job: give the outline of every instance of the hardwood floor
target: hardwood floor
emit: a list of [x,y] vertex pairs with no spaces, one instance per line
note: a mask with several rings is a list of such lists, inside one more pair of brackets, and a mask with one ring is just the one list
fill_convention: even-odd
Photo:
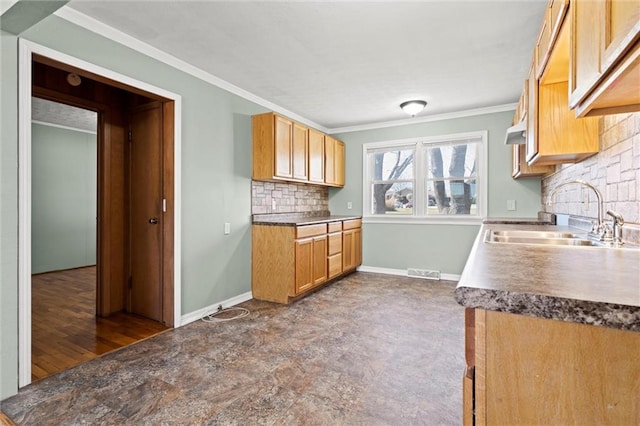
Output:
[[365,425],[369,426],[462,425],[462,377],[464,369],[464,308],[454,301],[455,283],[357,272],[297,302],[287,305],[251,300],[239,305],[250,310],[250,315],[233,321],[213,323],[198,321],[171,330],[47,378],[21,389],[18,394],[1,402],[2,410],[18,424],[49,425],[93,424],[98,425],[299,425],[310,426]]
[[159,333],[168,328],[158,322],[139,316],[122,312],[103,318],[95,318],[96,294],[96,267],[92,266],[83,268],[33,275],[32,280],[32,380],[37,380],[62,371],[111,351],[136,342]]

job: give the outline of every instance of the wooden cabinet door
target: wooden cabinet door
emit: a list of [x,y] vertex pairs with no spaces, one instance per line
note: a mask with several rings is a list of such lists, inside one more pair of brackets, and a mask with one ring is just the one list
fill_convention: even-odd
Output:
[[544,18],[541,30],[535,50],[536,60],[536,77],[541,78],[548,57],[550,46],[552,26],[550,20],[550,7],[547,7]]
[[296,295],[300,294],[314,286],[314,270],[313,266],[314,260],[313,252],[314,238],[307,238],[305,239],[296,240],[295,245],[295,279]]
[[355,255],[354,251],[355,243],[355,230],[352,229],[350,230],[343,231],[342,237],[343,239],[342,257],[343,263],[343,271],[345,271],[355,268]]
[[526,160],[531,161],[538,152],[538,107],[537,103],[538,97],[538,81],[535,74],[535,60],[528,77],[527,104],[526,149]]
[[354,267],[359,267],[362,263],[362,232],[361,228],[359,228],[354,230],[354,247],[353,251],[354,255]]
[[274,117],[275,123],[274,135],[275,141],[274,147],[275,151],[274,156],[274,174],[276,177],[289,178],[293,178],[292,155],[293,151],[292,140],[293,122],[283,117],[275,115]]
[[335,149],[336,145],[335,142],[336,140],[330,136],[326,135],[325,138],[325,183],[330,184],[334,184],[335,180]]
[[325,182],[330,185],[335,186],[344,186],[345,181],[344,162],[345,148],[344,143],[330,136],[326,135],[325,138]]
[[316,183],[325,183],[325,138],[324,134],[313,129],[309,129],[309,159],[308,163],[309,167],[309,181]]
[[336,140],[335,155],[334,160],[335,180],[335,184],[341,187],[345,186],[345,146],[343,142]]
[[324,283],[327,279],[327,235],[323,235],[313,238],[313,284],[318,285]]
[[570,37],[570,73],[569,77],[570,101],[569,106],[573,109],[588,93],[594,85],[601,74],[600,50],[601,30],[601,22],[604,22],[603,7],[604,0],[595,1],[579,1],[571,2],[572,27]]
[[636,0],[610,0],[601,2],[604,9],[604,24],[603,51],[601,57],[602,69],[606,70],[617,61],[625,50],[629,48],[634,41],[640,36],[640,1]]
[[292,161],[292,177],[295,179],[303,180],[307,181],[309,176],[308,171],[308,149],[309,147],[308,132],[307,128],[297,123],[293,123]]

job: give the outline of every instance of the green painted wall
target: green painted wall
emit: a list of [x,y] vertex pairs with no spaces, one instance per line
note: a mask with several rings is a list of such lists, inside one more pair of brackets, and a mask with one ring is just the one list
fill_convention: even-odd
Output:
[[97,184],[97,139],[95,134],[65,129],[33,123],[32,128],[32,273],[37,273],[95,265],[96,255]]
[[[346,184],[344,188],[330,190],[330,211],[335,214],[362,214],[363,210],[363,159],[362,148],[365,143],[488,130],[488,216],[493,217],[535,217],[540,207],[540,179],[512,180],[511,175],[511,148],[503,144],[506,128],[512,124],[513,112],[504,112],[409,125],[336,134],[346,145]],[[468,225],[397,224],[364,223],[363,228],[363,266],[397,269],[418,268],[435,269],[448,274],[457,274],[461,273],[480,226]],[[506,211],[506,205],[509,199],[516,199],[517,211]],[[347,202],[353,202],[352,210],[347,209]]]
[[17,111],[18,100],[17,83],[17,37],[3,31],[0,34],[0,199],[0,395],[1,400],[17,391],[18,341],[18,289],[17,285],[18,263],[18,245],[17,241],[18,219],[18,146],[17,142],[18,134]]

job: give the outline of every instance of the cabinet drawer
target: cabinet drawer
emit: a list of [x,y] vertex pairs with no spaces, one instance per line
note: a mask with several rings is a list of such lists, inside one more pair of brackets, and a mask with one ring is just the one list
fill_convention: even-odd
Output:
[[343,230],[353,229],[360,228],[361,226],[361,219],[352,219],[354,220],[349,220],[343,221]]
[[328,233],[338,232],[342,230],[342,221],[338,221],[336,222],[332,222],[328,223]]
[[328,279],[330,279],[341,274],[342,272],[342,255],[343,254],[339,253],[328,257],[327,262],[328,260]]
[[328,255],[330,256],[339,253],[341,253],[342,249],[342,232],[337,232],[339,233],[329,234],[328,239]]
[[319,235],[326,234],[327,230],[327,225],[323,223],[324,224],[319,224],[300,226],[296,227],[296,238],[302,238]]

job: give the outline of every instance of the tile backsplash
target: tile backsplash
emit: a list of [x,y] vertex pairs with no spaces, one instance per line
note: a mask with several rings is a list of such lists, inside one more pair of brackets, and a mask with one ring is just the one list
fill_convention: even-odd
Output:
[[301,213],[324,212],[328,211],[328,188],[319,186],[291,183],[280,183],[256,181],[252,181],[252,214],[289,213]]
[[[543,204],[547,199],[549,192],[560,183],[576,179],[582,179],[596,186],[603,194],[605,211],[609,209],[620,213],[627,223],[640,224],[640,113],[609,115],[600,118],[599,125],[600,153],[578,163],[556,166],[556,171],[542,179],[542,188]],[[543,205],[544,210],[556,213],[567,214],[593,218],[597,217],[597,208],[595,194],[589,189],[576,185],[570,185],[558,191],[550,205]]]

